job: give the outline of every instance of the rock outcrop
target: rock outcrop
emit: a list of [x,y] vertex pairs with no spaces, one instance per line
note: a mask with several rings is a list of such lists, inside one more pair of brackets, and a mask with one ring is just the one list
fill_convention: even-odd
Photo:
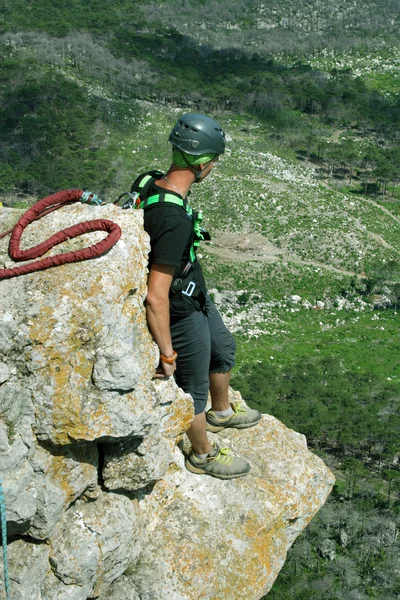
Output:
[[[334,479],[321,460],[307,450],[305,438],[265,414],[259,426],[242,432],[233,431],[214,436],[251,462],[251,475],[231,482],[193,475],[184,469],[183,436],[193,417],[192,400],[170,380],[152,380],[159,353],[148,332],[143,304],[146,292],[147,237],[142,229],[142,214],[109,205],[100,207],[77,206],[64,208],[29,226],[22,241],[28,248],[64,227],[92,218],[109,218],[121,225],[123,236],[107,255],[92,261],[68,265],[0,282],[0,466],[7,507],[12,600],[86,600],[90,598],[117,600],[259,599],[269,590],[285,560],[287,549],[326,499]],[[80,248],[101,238],[100,232],[69,241],[52,253]],[[18,218],[17,211],[0,207],[0,232],[11,226]],[[7,256],[7,240],[0,240],[0,266],[13,267]]]

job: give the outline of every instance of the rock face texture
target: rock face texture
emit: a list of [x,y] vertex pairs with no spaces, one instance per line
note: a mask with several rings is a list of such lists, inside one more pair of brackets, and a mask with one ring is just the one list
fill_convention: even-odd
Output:
[[[0,282],[0,467],[7,508],[10,585],[13,600],[85,600],[89,599],[120,600],[258,599],[268,592],[284,562],[287,549],[324,502],[333,484],[333,477],[321,460],[307,450],[305,438],[266,414],[258,427],[211,436],[252,462],[250,476],[227,482],[186,472],[180,442],[193,417],[192,399],[169,380],[151,380],[158,361],[158,351],[147,329],[143,303],[146,293],[147,237],[142,228],[142,213],[108,205],[100,207],[78,206],[64,208],[29,226],[23,237],[23,248],[35,245],[57,231],[84,220],[107,218],[119,223],[124,235],[108,254],[96,260],[64,266]],[[102,233],[94,233],[51,250],[52,254],[79,249],[102,238]],[[19,217],[18,211],[0,207],[0,233],[13,225]],[[14,266],[7,256],[8,239],[0,239],[0,268]]]

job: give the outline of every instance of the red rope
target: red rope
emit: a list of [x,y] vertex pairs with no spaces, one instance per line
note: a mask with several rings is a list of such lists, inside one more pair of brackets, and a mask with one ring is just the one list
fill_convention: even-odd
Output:
[[23,215],[12,229],[0,235],[0,238],[12,232],[9,247],[9,255],[15,261],[24,261],[40,257],[55,246],[65,241],[93,231],[108,231],[108,236],[95,244],[82,250],[67,252],[18,267],[7,269],[0,269],[0,280],[38,271],[68,263],[83,261],[101,256],[113,247],[120,238],[122,233],[120,227],[110,220],[102,219],[87,221],[69,227],[53,235],[48,239],[34,247],[23,251],[20,247],[21,238],[24,230],[28,225],[55,210],[65,205],[80,201],[83,190],[64,190],[40,200]]

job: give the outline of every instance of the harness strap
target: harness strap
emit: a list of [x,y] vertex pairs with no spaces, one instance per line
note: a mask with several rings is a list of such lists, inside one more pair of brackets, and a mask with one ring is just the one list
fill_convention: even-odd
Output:
[[139,176],[132,185],[130,194],[137,194],[134,208],[145,210],[153,205],[165,203],[170,203],[181,207],[191,219],[193,224],[193,232],[192,241],[189,253],[189,262],[179,276],[172,283],[170,291],[170,296],[174,296],[179,293],[186,297],[188,300],[197,302],[202,310],[205,307],[206,297],[204,293],[193,279],[189,273],[192,265],[196,260],[196,251],[199,246],[201,241],[210,238],[209,234],[200,227],[202,220],[202,213],[193,210],[186,199],[175,194],[161,191],[148,197],[148,193],[155,180],[162,177],[163,173],[156,171],[151,171]]
[[170,291],[170,296],[172,297],[179,293],[180,293],[188,299],[193,299],[197,301],[202,311],[206,301],[206,297],[204,293],[195,281],[190,277],[190,275],[182,279],[183,278],[178,277],[172,281]]
[[142,175],[139,175],[134,182],[131,187],[131,193],[136,192],[144,197],[146,196],[149,189],[154,181],[160,178],[165,174],[159,171],[150,171]]
[[190,249],[190,259],[193,264],[196,258],[196,251],[199,246],[201,241],[205,239],[200,225],[202,221],[202,213],[194,211],[185,198],[184,200],[175,195],[166,193],[159,193],[141,200],[140,197],[136,200],[136,208],[145,209],[152,205],[165,202],[177,205],[183,208],[188,215],[192,218],[193,222],[194,238],[193,243]]
[[159,193],[146,198],[142,192],[142,194],[145,198],[145,200],[139,202],[138,207],[144,209],[154,204],[168,202],[182,207],[189,216],[193,216],[194,212],[192,208],[188,203],[186,199],[179,198],[179,197],[172,194],[166,193]]

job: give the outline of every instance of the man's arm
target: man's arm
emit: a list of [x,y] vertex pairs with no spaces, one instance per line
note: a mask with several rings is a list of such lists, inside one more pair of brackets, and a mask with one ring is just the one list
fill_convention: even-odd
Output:
[[[148,291],[145,304],[148,325],[162,355],[168,357],[172,356],[173,352],[170,330],[169,292],[175,270],[175,266],[159,264],[152,264],[148,279]],[[176,368],[176,362],[171,365],[165,362],[161,362],[164,374],[159,376],[171,376],[174,372]]]

